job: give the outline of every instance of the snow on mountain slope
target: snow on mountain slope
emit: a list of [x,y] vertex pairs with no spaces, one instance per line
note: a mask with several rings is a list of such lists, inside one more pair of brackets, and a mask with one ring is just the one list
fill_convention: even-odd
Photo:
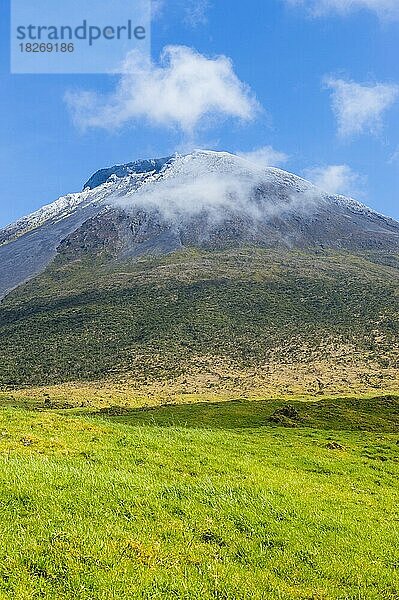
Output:
[[103,211],[109,210],[113,202],[126,195],[127,191],[133,191],[142,185],[146,178],[151,178],[156,172],[152,170],[148,172],[132,173],[122,179],[111,173],[107,181],[93,189],[87,188],[81,192],[67,195],[8,226],[0,231],[0,298],[19,285],[44,270],[56,255],[58,247],[62,241],[82,226],[86,222]]
[[43,207],[31,214],[22,218],[0,231],[0,244],[8,242],[17,237],[26,233],[31,230],[39,227],[48,221],[54,219],[60,219],[66,217],[72,213],[78,206],[83,205],[87,194],[69,194],[61,198],[56,201]]
[[[193,213],[215,201],[222,205],[233,200],[237,209],[242,210],[242,191],[247,197],[254,187],[266,182],[292,189],[292,192],[308,194],[308,200],[317,198],[322,203],[328,199],[330,203],[345,207],[352,211],[359,213],[376,215],[375,211],[356,201],[342,196],[329,196],[304,179],[280,169],[269,167],[265,169],[227,152],[196,151],[191,154],[136,162],[101,170],[94,174],[85,185],[83,191],[66,195],[8,226],[0,231],[0,245],[46,224],[70,217],[78,209],[82,209],[92,205],[101,208],[110,205],[122,206],[127,209],[137,207],[148,208],[154,201],[154,195],[158,197],[159,208],[165,208],[165,213],[182,193],[191,192],[194,196],[185,196],[186,202],[181,208]],[[215,184],[215,189],[206,189],[207,184]],[[209,199],[208,192],[214,192],[217,196]],[[234,191],[238,197],[227,199],[226,195],[234,195]],[[161,207],[162,201],[167,206]],[[187,185],[193,189],[186,190]]]
[[104,183],[100,184],[93,189],[87,187],[81,192],[71,194],[61,197],[54,202],[43,207],[27,216],[22,218],[0,231],[0,245],[46,224],[55,222],[69,217],[77,210],[81,210],[89,206],[96,206],[100,208],[107,205],[107,199],[120,196],[135,189],[144,181],[146,177],[151,176],[155,171],[150,172],[132,173],[123,178],[119,178],[111,174]]
[[61,249],[73,255],[99,248],[132,257],[148,253],[166,253],[186,245],[218,247],[228,244],[253,244],[265,247],[280,247],[307,248],[322,247],[355,250],[372,249],[399,250],[399,224],[355,201],[341,196],[330,196],[302,178],[276,168],[263,168],[226,152],[196,151],[190,154],[118,165],[98,171],[86,183],[82,192],[67,195],[0,231],[0,297],[44,269]]
[[84,190],[88,188],[93,189],[108,181],[111,176],[114,175],[120,179],[129,175],[156,172],[156,173],[160,172],[165,165],[167,163],[173,159],[170,155],[169,157],[158,159],[140,160],[130,163],[118,165],[97,171],[85,184],[83,188]]
[[[399,246],[399,224],[388,218],[351,199],[340,196],[331,196],[300,177],[276,168],[262,168],[246,160],[225,152],[197,151],[189,155],[177,156],[166,164],[161,171],[146,179],[145,184],[134,190],[127,190],[126,195],[114,200],[114,206],[136,218],[137,210],[157,216],[158,228],[162,234],[172,234],[178,245],[207,245],[214,247],[229,243],[252,243],[264,246],[353,248],[357,249]],[[140,254],[140,244],[143,240],[144,221],[140,228],[140,240],[131,237],[127,253]],[[155,240],[151,227],[146,238],[146,253],[151,247],[151,239]]]

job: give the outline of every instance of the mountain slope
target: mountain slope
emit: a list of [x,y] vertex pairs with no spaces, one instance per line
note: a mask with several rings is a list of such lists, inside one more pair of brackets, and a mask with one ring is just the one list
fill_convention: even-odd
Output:
[[304,180],[278,169],[261,169],[226,153],[200,152],[144,164],[136,170],[152,170],[133,174],[131,165],[114,173],[98,173],[84,191],[56,204],[4,231],[0,252],[2,294],[16,286],[0,303],[0,385],[13,387],[95,381],[127,385],[129,389],[153,394],[230,394],[239,395],[344,393],[377,390],[391,391],[399,388],[399,275],[398,246],[399,224],[350,199],[327,195]]
[[62,382],[98,380],[126,384],[138,390],[149,389],[189,393],[224,391],[241,395],[247,393],[311,393],[395,388],[398,384],[398,293],[399,271],[350,254],[327,251],[317,255],[306,252],[242,248],[219,251],[184,251],[155,259],[143,258],[138,261],[88,258],[73,261],[61,256],[40,276],[10,295],[3,301],[0,312],[0,384],[5,385],[52,385]]
[[206,151],[198,151],[188,155],[119,165],[98,172],[85,184],[83,192],[69,195],[0,231],[0,297],[43,270],[56,256],[58,247],[69,246],[71,253],[104,250],[119,256],[138,256],[146,254],[165,254],[184,247],[221,248],[248,244],[272,248],[328,248],[358,250],[368,249],[396,251],[399,247],[399,224],[350,199],[339,196],[329,196],[301,178],[274,168],[262,169],[231,154]]
[[[19,285],[42,271],[56,255],[59,244],[69,235],[78,229],[92,217],[103,211],[109,210],[109,202],[140,186],[146,177],[151,177],[155,172],[154,166],[150,161],[146,161],[144,165],[137,164],[138,173],[131,173],[126,177],[120,180],[117,176],[108,178],[102,185],[96,185],[94,190],[90,189],[89,184],[94,185],[92,181],[100,181],[101,173],[95,174],[87,184],[82,192],[65,196],[0,231],[0,261],[2,265],[0,275],[0,298]],[[153,170],[146,172],[145,167]]]

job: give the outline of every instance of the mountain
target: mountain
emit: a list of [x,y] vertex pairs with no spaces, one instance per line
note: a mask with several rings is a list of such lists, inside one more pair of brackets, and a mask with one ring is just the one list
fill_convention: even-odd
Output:
[[86,183],[82,192],[68,195],[0,231],[0,260],[2,267],[0,283],[0,297],[41,271],[53,260],[59,250],[69,249],[71,253],[104,250],[123,256],[137,256],[156,253],[163,254],[185,247],[219,248],[249,244],[270,248],[283,247],[287,248],[394,249],[399,247],[399,224],[348,198],[328,195],[297,176],[274,168],[263,169],[231,154],[198,150],[190,155],[135,162],[98,171]]
[[275,168],[262,168],[228,153],[197,151],[189,155],[134,162],[97,171],[85,184],[82,192],[69,195],[0,231],[0,296],[0,384],[4,386],[46,385],[77,381],[125,382],[131,389],[192,393],[225,391],[229,393],[311,393],[394,388],[398,383],[398,335],[399,223],[345,197],[329,195],[299,177]]

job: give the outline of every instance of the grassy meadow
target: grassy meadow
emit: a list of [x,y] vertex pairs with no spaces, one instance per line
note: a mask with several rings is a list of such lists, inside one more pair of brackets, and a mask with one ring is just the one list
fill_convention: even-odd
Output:
[[47,400],[2,395],[0,415],[0,600],[109,600],[113,599],[258,600],[399,600],[399,468],[398,455],[399,397],[284,402],[235,400],[229,402],[171,405],[148,408],[108,407],[75,407]]

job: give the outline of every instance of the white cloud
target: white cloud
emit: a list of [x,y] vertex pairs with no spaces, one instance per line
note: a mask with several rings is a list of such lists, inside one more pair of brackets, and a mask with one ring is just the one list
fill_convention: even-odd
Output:
[[259,166],[264,167],[272,166],[276,167],[285,164],[289,160],[289,156],[286,154],[273,148],[273,147],[269,145],[247,152],[237,152],[237,155]]
[[112,199],[116,205],[131,211],[142,210],[146,212],[158,212],[167,223],[180,226],[187,225],[191,217],[202,217],[213,225],[230,217],[248,220],[248,227],[253,223],[266,221],[271,218],[291,214],[310,214],[318,207],[319,195],[314,189],[309,189],[305,186],[302,194],[288,191],[276,200],[274,183],[280,179],[270,178],[271,188],[268,187],[269,178],[265,177],[264,171],[254,164],[252,165],[228,153],[197,150],[191,154],[184,156],[178,155],[169,167],[168,173],[158,177],[121,196],[117,195]]
[[381,128],[383,113],[390,108],[397,98],[399,93],[399,88],[397,85],[380,83],[367,85],[362,85],[352,81],[346,81],[342,79],[335,79],[330,77],[325,79],[327,87],[332,90],[332,108],[337,119],[339,136],[348,137],[358,134],[367,133],[376,133]]
[[331,165],[330,166],[310,168],[304,171],[304,176],[318,187],[328,193],[333,195],[340,194],[350,196],[363,196],[362,188],[364,184],[364,178],[354,171],[347,165]]
[[319,17],[331,13],[337,13],[341,15],[346,15],[357,10],[368,10],[373,12],[380,18],[384,20],[394,19],[399,19],[399,5],[398,0],[284,0],[289,4],[295,6],[303,6],[311,16]]
[[146,122],[152,126],[173,127],[192,135],[198,126],[204,123],[205,118],[236,118],[244,121],[253,119],[258,111],[259,106],[248,86],[238,79],[234,71],[232,63],[226,56],[208,58],[187,47],[181,46],[168,46],[163,51],[159,64],[155,64],[136,52],[129,53],[124,64],[123,73],[115,91],[108,96],[86,91],[68,92],[65,99],[73,117],[75,124],[84,129],[93,127],[115,130],[125,125]]

